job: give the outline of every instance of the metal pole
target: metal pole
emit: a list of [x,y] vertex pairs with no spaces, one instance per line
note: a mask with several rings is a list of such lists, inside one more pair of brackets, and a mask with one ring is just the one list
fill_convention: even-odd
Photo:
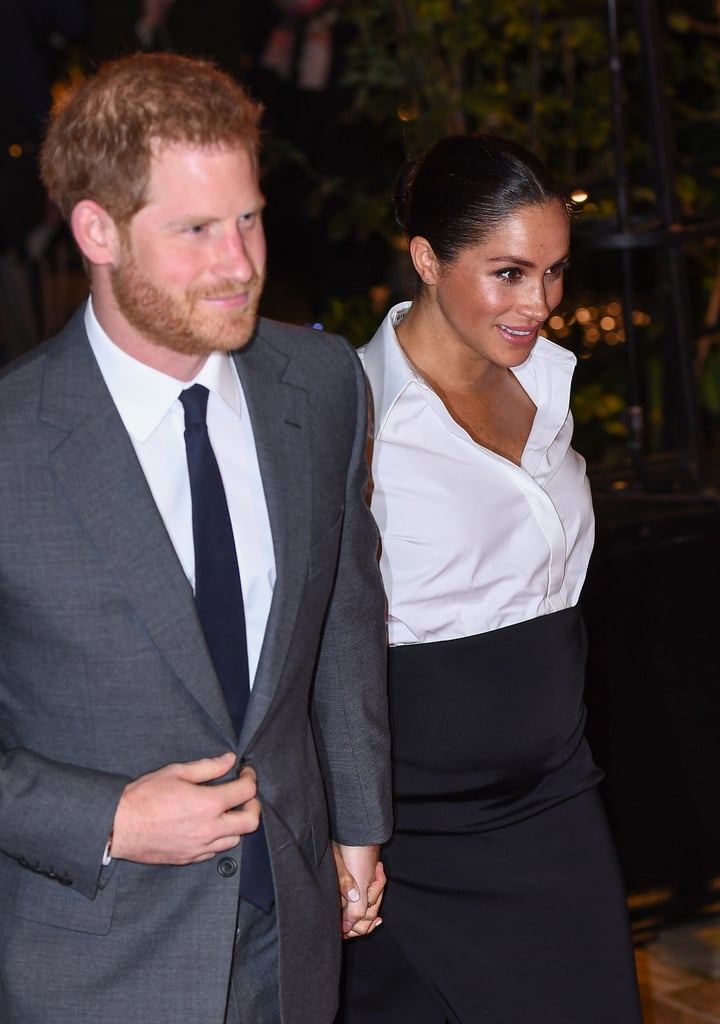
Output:
[[679,400],[676,415],[676,428],[680,433],[678,449],[689,480],[698,490],[702,489],[701,478],[701,432],[692,362],[693,332],[691,323],[685,254],[682,249],[682,231],[679,205],[675,188],[674,147],[662,64],[660,36],[656,0],[635,0],[641,51],[645,67],[644,81],[646,86],[658,208],[664,230],[665,239],[661,252],[666,273],[669,349],[675,354],[676,371],[673,375],[672,387]]
[[[644,414],[639,385],[637,346],[633,313],[635,296],[632,249],[624,246],[621,251],[623,321],[627,358],[628,393],[627,424],[629,435],[627,444],[639,481],[643,483],[642,457],[644,424]],[[614,137],[616,196],[618,229],[623,234],[630,232],[631,228],[628,179],[625,158],[625,137],[622,102],[622,69],[619,40],[616,0],[607,0],[611,89],[611,114]]]

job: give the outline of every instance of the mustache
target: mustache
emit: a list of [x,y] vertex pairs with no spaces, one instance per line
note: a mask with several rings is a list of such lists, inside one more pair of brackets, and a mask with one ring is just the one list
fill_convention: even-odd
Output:
[[192,300],[220,298],[227,298],[248,293],[257,289],[262,284],[262,277],[256,273],[249,281],[241,283],[233,280],[221,280],[211,285],[196,288],[191,291],[189,296]]

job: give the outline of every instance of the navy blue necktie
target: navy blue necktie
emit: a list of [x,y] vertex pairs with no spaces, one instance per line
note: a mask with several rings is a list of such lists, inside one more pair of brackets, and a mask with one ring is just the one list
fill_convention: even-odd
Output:
[[[207,431],[206,414],[209,391],[197,383],[179,395],[185,411],[185,441],[192,501],[192,517],[195,563],[195,603],[206,641],[236,733],[240,735],[249,697],[249,677],[243,596],[232,527],[222,480]],[[259,830],[243,838],[240,889],[241,896],[267,912],[274,903],[272,878],[262,820]]]

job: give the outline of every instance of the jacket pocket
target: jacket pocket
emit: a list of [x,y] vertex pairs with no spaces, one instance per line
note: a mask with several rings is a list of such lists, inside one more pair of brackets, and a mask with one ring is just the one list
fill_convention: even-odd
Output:
[[116,886],[111,882],[103,889],[99,889],[95,898],[91,900],[54,880],[28,871],[8,857],[0,856],[0,911],[10,916],[46,925],[89,934],[104,935],[109,933],[113,915]]

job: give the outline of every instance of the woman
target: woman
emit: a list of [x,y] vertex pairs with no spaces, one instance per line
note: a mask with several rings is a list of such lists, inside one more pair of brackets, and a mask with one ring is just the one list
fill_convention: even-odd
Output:
[[382,854],[388,881],[381,926],[359,942],[347,943],[343,1024],[480,1024],[639,1024],[641,1019],[623,886],[596,787],[601,776],[584,739],[583,685],[585,636],[577,603],[594,540],[593,514],[584,461],[571,447],[569,396],[575,357],[539,334],[544,322],[560,301],[568,258],[569,218],[565,201],[545,168],[530,153],[507,141],[487,136],[458,136],[442,140],[401,174],[395,198],[398,219],[406,231],[417,280],[415,300],[395,306],[361,354],[374,398],[373,509],[382,537],[381,566],[388,597],[389,675],[397,830]]

